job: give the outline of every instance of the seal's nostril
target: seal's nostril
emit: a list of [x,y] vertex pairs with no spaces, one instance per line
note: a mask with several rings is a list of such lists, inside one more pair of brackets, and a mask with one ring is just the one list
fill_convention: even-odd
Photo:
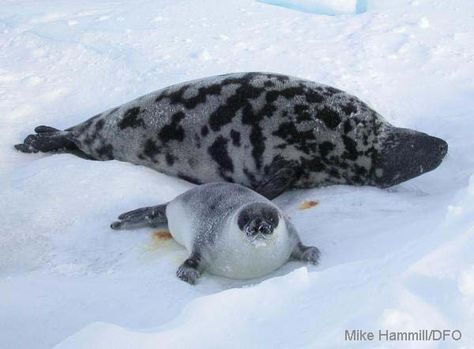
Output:
[[442,142],[444,143],[441,143],[439,147],[442,154],[446,154],[448,150],[448,144],[446,142]]

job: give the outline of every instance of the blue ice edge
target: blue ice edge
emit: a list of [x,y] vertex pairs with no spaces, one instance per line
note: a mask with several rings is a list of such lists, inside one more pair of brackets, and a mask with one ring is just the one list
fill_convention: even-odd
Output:
[[[368,0],[355,0],[355,7],[350,11],[344,10],[336,5],[330,5],[330,0],[257,0],[258,2],[290,9],[303,12],[329,16],[348,15],[362,14],[368,10]],[[344,1],[339,0],[340,4]],[[353,2],[352,0],[348,0],[348,2]]]

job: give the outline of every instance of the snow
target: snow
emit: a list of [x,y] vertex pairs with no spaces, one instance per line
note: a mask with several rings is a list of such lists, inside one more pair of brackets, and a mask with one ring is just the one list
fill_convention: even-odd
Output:
[[[474,156],[474,100],[474,3],[469,0],[367,1],[365,13],[325,16],[249,0],[183,2],[170,0],[114,1],[4,1],[0,1],[0,112],[2,124],[0,147],[0,348],[8,348],[214,348],[221,347],[354,348],[427,348],[474,347]],[[145,168],[124,163],[87,161],[70,155],[20,154],[11,148],[40,123],[65,128],[113,106],[172,83],[234,71],[274,71],[330,84],[359,96],[397,126],[413,128],[446,139],[450,147],[447,158],[437,170],[387,190],[368,187],[337,186],[286,193],[275,201],[290,215],[303,240],[322,249],[321,264],[315,267],[292,262],[266,277],[257,280],[236,281],[205,274],[195,287],[178,280],[174,273],[187,254],[182,247],[147,230],[113,232],[108,226],[121,211],[168,201],[193,185]],[[344,342],[344,329],[392,330],[462,329],[461,342]],[[304,200],[317,200],[319,204],[307,210],[298,209]],[[342,8],[361,1],[337,1]]]

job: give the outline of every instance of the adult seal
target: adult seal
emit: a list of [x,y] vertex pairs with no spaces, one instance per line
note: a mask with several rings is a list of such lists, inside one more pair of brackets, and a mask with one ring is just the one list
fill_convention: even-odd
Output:
[[167,223],[172,237],[187,249],[189,256],[177,270],[177,276],[184,281],[194,284],[203,271],[235,279],[249,279],[263,276],[275,270],[291,259],[317,264],[320,252],[317,248],[303,245],[293,225],[272,202],[250,189],[237,184],[220,182],[198,186],[188,191],[166,204],[138,209],[120,215],[119,220],[110,226],[114,229],[127,229],[148,226],[153,228]]
[[118,107],[108,110],[64,131],[41,125],[20,144],[15,147],[22,152],[72,151],[97,160],[120,160],[150,167],[158,171],[197,183],[225,181],[237,183],[252,188],[268,198],[273,198],[289,188],[305,188],[331,184],[371,185],[384,188],[397,184],[432,170],[439,165],[447,152],[447,142],[417,131],[395,127],[359,99],[335,88],[289,76],[267,73],[236,73],[205,78],[171,86],[146,95]]

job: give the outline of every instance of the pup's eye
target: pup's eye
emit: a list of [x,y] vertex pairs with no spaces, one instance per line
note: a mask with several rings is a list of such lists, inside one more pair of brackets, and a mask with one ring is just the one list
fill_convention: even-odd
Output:
[[278,221],[278,217],[274,215],[269,215],[271,216],[266,217],[266,220],[273,224],[276,224]]

